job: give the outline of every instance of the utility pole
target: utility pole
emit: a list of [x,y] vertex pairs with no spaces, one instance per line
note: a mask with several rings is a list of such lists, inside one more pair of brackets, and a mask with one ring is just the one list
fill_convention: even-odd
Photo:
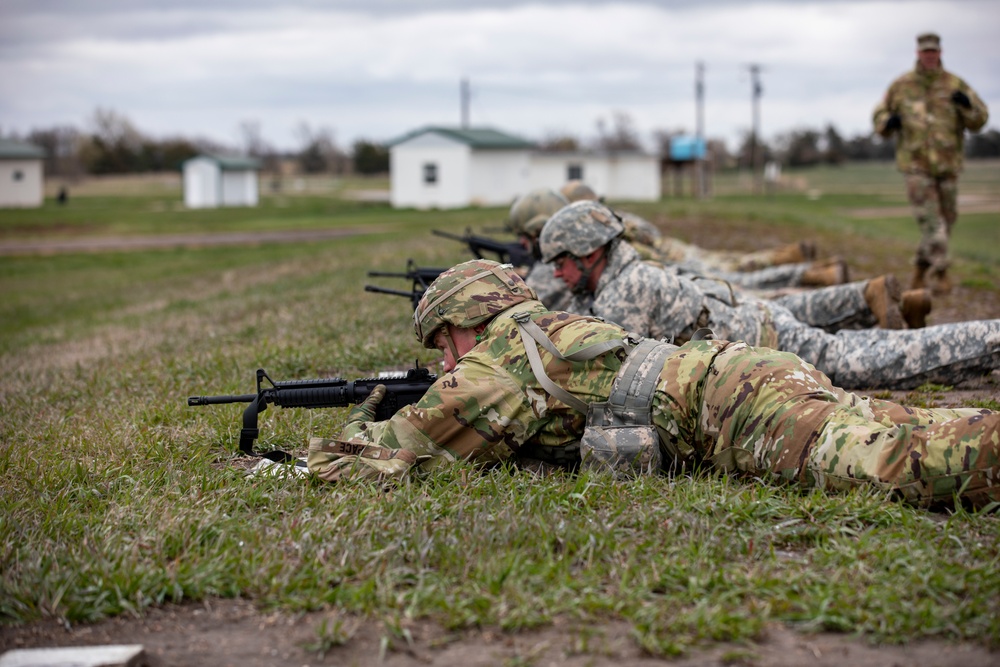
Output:
[[462,78],[460,84],[461,112],[461,125],[462,129],[468,129],[469,125],[469,103],[470,99],[469,82],[467,78]]
[[762,88],[760,81],[761,66],[757,64],[748,65],[751,74],[752,90],[752,129],[750,151],[750,165],[754,192],[758,194],[762,191],[760,179],[761,170],[759,163],[762,151],[759,146],[760,134],[760,98],[762,94]]
[[[699,146],[705,147],[704,120],[704,63],[698,60],[695,65],[696,76],[695,81],[696,111],[696,136]],[[705,167],[705,155],[699,155],[696,159],[697,194],[699,198],[704,198],[707,194]]]

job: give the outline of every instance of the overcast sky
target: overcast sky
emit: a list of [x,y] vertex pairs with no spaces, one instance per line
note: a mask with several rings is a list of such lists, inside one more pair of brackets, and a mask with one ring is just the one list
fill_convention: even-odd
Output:
[[766,140],[795,128],[820,128],[831,122],[846,137],[868,132],[870,112],[891,80],[914,65],[916,33],[934,29],[942,35],[944,66],[967,80],[985,100],[994,115],[988,126],[1000,128],[1000,3],[996,0],[699,0],[594,2],[455,0],[281,0],[0,0],[0,132],[7,134],[66,124],[87,130],[96,107],[116,110],[152,137],[203,137],[234,146],[241,144],[240,124],[258,122],[265,140],[280,148],[296,148],[298,124],[329,128],[344,147],[360,137],[382,142],[426,124],[457,125],[461,122],[460,81],[467,77],[471,87],[470,124],[498,128],[532,139],[568,134],[584,139],[595,137],[598,119],[610,120],[615,111],[629,114],[644,141],[656,130],[695,130],[695,62],[705,62],[705,134],[727,140],[731,149],[752,124],[750,63],[762,66],[761,131]]

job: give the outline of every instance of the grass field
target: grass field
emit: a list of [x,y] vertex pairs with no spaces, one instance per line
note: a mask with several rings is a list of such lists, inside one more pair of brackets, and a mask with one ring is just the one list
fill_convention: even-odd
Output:
[[[274,379],[368,375],[373,371],[439,361],[413,339],[406,300],[363,292],[368,269],[401,270],[407,258],[439,267],[468,258],[460,246],[431,236],[427,229],[497,226],[506,212],[500,208],[434,212],[401,211],[345,198],[345,193],[386,185],[361,181],[271,196],[255,209],[183,211],[176,188],[135,184],[122,195],[81,185],[66,207],[0,212],[0,239],[331,227],[371,228],[373,233],[329,241],[250,246],[2,257],[0,261],[0,411],[0,620],[14,626],[52,617],[75,624],[173,602],[236,597],[251,599],[263,609],[328,610],[380,623],[387,643],[403,643],[413,619],[431,619],[447,628],[494,627],[511,632],[568,619],[586,645],[586,626],[602,619],[624,619],[637,643],[653,655],[673,655],[705,642],[753,640],[772,622],[804,631],[834,630],[894,644],[931,636],[1000,647],[1000,517],[966,513],[930,514],[866,491],[833,496],[706,474],[620,483],[598,476],[537,478],[511,468],[480,472],[462,466],[386,491],[371,486],[335,487],[312,481],[245,477],[234,451],[240,425],[240,406],[187,408],[187,395],[251,392],[255,368],[264,367]],[[771,235],[816,233],[916,243],[900,180],[889,165],[790,174],[806,180],[768,197],[752,197],[718,181],[716,197],[704,202],[680,198],[628,207],[650,218],[710,220]],[[962,260],[963,278],[992,293],[1000,292],[1000,212],[962,214],[954,251]],[[262,415],[260,446],[303,451],[310,434],[337,434],[346,410],[270,410]],[[971,165],[962,193],[995,204],[1000,198],[1000,169],[989,163]],[[338,625],[316,629],[329,645],[350,639]]]

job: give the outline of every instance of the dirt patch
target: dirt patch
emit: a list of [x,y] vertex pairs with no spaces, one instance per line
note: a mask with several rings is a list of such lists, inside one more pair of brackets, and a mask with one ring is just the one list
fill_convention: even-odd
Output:
[[[274,665],[361,665],[382,664],[391,667],[411,667],[433,665],[535,665],[611,667],[669,665],[675,667],[753,665],[788,667],[808,664],[817,667],[849,665],[864,667],[899,665],[984,667],[997,664],[1000,655],[981,646],[924,640],[907,646],[877,646],[842,635],[799,633],[783,626],[773,625],[756,643],[693,648],[684,657],[668,660],[646,655],[631,638],[628,624],[619,620],[582,624],[562,618],[539,630],[508,634],[490,628],[452,633],[429,621],[411,622],[402,628],[409,637],[388,634],[379,624],[367,623],[362,619],[326,611],[299,615],[258,612],[250,602],[239,600],[214,600],[209,602],[152,609],[142,618],[118,618],[68,629],[53,621],[0,630],[0,649],[132,643],[142,644],[156,667],[270,667]],[[338,623],[350,639],[340,646],[322,646],[319,637],[323,626],[329,629]]]

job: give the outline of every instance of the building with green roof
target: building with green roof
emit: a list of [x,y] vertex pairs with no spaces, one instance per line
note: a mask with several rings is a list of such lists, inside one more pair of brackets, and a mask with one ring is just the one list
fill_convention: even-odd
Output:
[[45,155],[44,150],[32,144],[9,139],[0,139],[0,208],[40,207],[43,202],[44,173],[43,166]]
[[256,159],[244,156],[226,156],[211,154],[203,154],[185,161],[182,166],[185,206],[192,208],[212,208],[222,206],[257,206],[259,199],[258,174],[260,166]]
[[606,197],[619,200],[659,200],[661,192],[659,157],[637,151],[602,152],[598,151],[553,152],[539,150],[534,143],[523,138],[491,128],[460,128],[444,126],[425,126],[388,142],[390,157],[390,200],[393,207],[434,208],[455,208],[473,205],[488,206],[505,206],[527,191],[542,187],[560,188],[568,180],[582,180]]

